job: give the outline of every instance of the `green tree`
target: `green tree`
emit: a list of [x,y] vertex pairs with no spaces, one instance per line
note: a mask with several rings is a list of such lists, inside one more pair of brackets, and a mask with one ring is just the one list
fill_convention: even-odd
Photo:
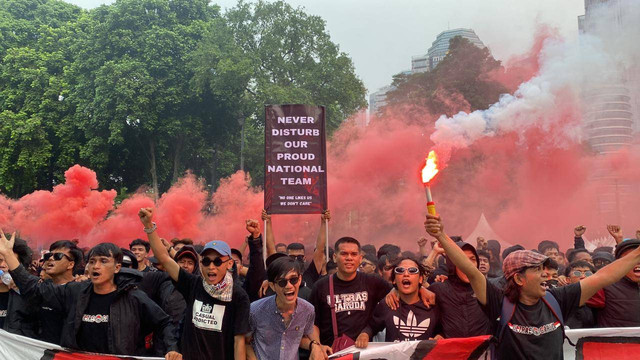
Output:
[[121,0],[110,6],[103,6],[92,11],[84,32],[75,46],[77,58],[70,70],[74,91],[73,101],[77,104],[76,123],[83,127],[87,141],[80,154],[101,174],[102,183],[118,187],[124,185],[129,188],[135,188],[147,182],[144,173],[149,174],[155,195],[168,187],[181,171],[181,161],[186,143],[200,144],[199,138],[192,142],[190,137],[198,137],[201,102],[189,85],[192,73],[188,65],[188,58],[199,42],[208,22],[218,16],[218,6],[209,6],[206,0]]
[[409,104],[428,109],[432,113],[437,115],[444,114],[450,116],[462,110],[471,111],[487,108],[498,100],[500,95],[509,92],[506,88],[496,81],[492,80],[489,74],[501,68],[500,61],[494,59],[487,48],[479,48],[464,38],[457,36],[450,40],[449,52],[433,71],[406,75],[402,74],[396,75],[393,82],[394,89],[387,94],[387,106],[396,106]]
[[[253,173],[253,182],[262,183],[263,164],[264,104],[301,103],[316,105],[325,105],[327,110],[327,128],[329,132],[333,131],[347,118],[366,105],[365,96],[366,90],[355,74],[351,59],[332,42],[320,17],[307,14],[300,8],[295,8],[282,1],[248,3],[241,1],[224,15],[227,22],[215,24],[204,40],[194,59],[196,71],[194,81],[200,89],[205,89],[215,96],[237,104],[236,111],[228,110],[232,118],[222,122],[230,123],[238,119],[239,129],[235,130],[231,125],[227,130],[240,132],[239,136],[230,137],[238,141],[231,145],[239,151],[240,157],[224,158]],[[223,176],[238,168],[229,164],[219,163],[220,168],[225,168]]]

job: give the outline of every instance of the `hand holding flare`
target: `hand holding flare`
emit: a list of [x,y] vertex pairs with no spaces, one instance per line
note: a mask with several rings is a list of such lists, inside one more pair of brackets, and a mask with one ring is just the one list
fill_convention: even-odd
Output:
[[430,189],[430,185],[429,183],[435,176],[439,171],[437,167],[437,157],[436,152],[432,150],[428,155],[425,166],[422,170],[422,181],[425,187],[425,191],[427,198],[427,205],[428,213],[432,215],[436,215],[435,204],[433,201]]

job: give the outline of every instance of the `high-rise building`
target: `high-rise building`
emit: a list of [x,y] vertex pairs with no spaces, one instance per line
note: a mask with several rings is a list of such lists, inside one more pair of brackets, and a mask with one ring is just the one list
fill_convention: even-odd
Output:
[[424,54],[425,55],[420,55],[412,56],[411,65],[411,72],[413,73],[424,72],[429,71],[429,62],[428,55]]
[[459,29],[448,30],[441,32],[428,50],[427,54],[412,56],[411,71],[413,73],[424,72],[433,70],[437,65],[446,55],[449,49],[449,42],[453,37],[460,36],[468,40],[473,44],[481,48],[486,47],[483,43],[472,29],[459,28]]
[[[584,122],[587,139],[593,150],[599,153],[610,153],[631,145],[633,141],[634,120],[633,107],[637,100],[633,98],[628,86],[631,75],[624,70],[624,66],[621,66],[621,72],[617,79],[609,83],[596,83],[591,79],[586,79],[586,88],[584,92],[585,109]],[[612,41],[611,37],[622,36],[625,19],[625,4],[628,4],[627,0],[585,0],[585,15],[578,17],[578,24],[581,34],[587,34],[599,37],[603,42]]]
[[447,30],[442,32],[438,35],[430,48],[428,49],[427,54],[429,61],[429,70],[433,70],[437,65],[446,55],[448,53],[450,40],[456,36],[460,36],[468,40],[473,44],[480,48],[486,47],[483,43],[472,29],[458,28],[460,29]]
[[370,115],[376,114],[381,108],[387,104],[386,98],[389,91],[393,90],[393,86],[389,85],[379,89],[375,92],[370,94],[369,105],[369,111]]
[[[625,62],[622,58],[615,68],[620,72],[608,82],[597,81],[591,77],[586,78],[583,96],[585,110],[583,119],[587,143],[598,155],[605,155],[626,148],[633,147],[634,134],[638,121],[634,121],[635,115],[640,112],[640,93],[638,67]],[[638,17],[631,15],[630,6],[634,0],[585,0],[585,15],[578,16],[578,25],[581,35],[588,35],[597,37],[607,51],[616,52],[621,40],[630,43],[636,41],[627,29]],[[622,223],[626,221],[623,209],[635,205],[628,202],[640,189],[637,184],[608,172],[608,163],[605,156],[596,159],[599,163],[590,174],[589,178],[597,187],[596,193],[598,197],[598,215],[600,220]]]

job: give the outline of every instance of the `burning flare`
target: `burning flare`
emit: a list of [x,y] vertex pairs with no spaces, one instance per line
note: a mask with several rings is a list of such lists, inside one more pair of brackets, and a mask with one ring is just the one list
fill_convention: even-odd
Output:
[[422,171],[422,181],[424,184],[428,184],[439,171],[437,167],[438,160],[435,151],[430,151],[426,160],[426,164]]

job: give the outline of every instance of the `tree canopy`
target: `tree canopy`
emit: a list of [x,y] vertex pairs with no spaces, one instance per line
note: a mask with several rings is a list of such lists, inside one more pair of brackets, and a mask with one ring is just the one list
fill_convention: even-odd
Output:
[[157,194],[165,190],[188,169],[214,186],[219,180],[242,168],[251,173],[256,184],[261,184],[263,168],[263,105],[273,103],[305,103],[327,106],[329,131],[334,130],[348,117],[365,106],[365,88],[355,75],[352,62],[329,37],[323,20],[281,1],[250,4],[242,2],[225,13],[207,0],[120,0],[88,11],[57,0],[0,0],[0,183],[0,191],[16,198],[37,189],[49,189],[62,180],[64,171],[76,162],[96,171],[103,186],[126,192],[147,185]]

